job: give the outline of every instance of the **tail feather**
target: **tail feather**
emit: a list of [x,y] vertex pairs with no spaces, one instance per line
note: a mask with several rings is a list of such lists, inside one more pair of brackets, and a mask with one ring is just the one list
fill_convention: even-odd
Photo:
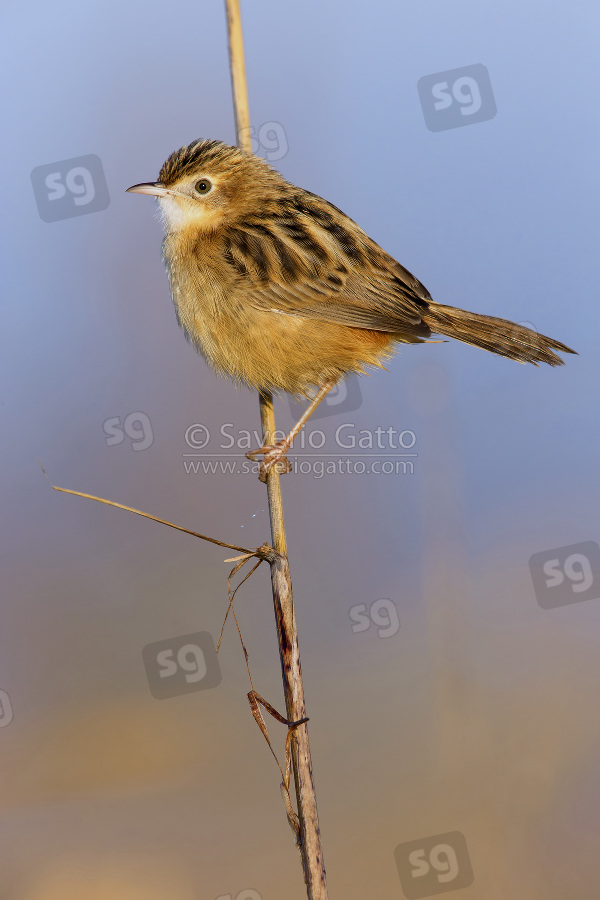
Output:
[[423,315],[423,319],[433,332],[457,339],[466,343],[480,347],[496,354],[525,363],[530,362],[536,365],[541,361],[552,366],[563,365],[564,361],[554,351],[573,354],[577,353],[565,345],[533,330],[501,318],[474,313],[429,301],[427,312]]

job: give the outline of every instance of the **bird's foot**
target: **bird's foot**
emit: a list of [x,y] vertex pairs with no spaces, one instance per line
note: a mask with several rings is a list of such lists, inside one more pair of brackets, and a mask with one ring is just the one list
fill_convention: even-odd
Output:
[[278,442],[274,445],[265,445],[260,448],[246,453],[246,457],[251,460],[256,460],[258,456],[263,456],[259,469],[259,481],[266,483],[269,470],[275,465],[279,474],[286,474],[292,470],[292,466],[285,454],[290,448],[290,443],[286,438]]

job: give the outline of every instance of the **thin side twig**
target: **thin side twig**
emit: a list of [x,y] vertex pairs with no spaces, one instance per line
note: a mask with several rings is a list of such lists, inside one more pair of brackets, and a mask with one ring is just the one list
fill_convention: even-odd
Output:
[[[267,488],[273,547],[275,552],[270,562],[273,599],[277,628],[287,717],[290,722],[298,723],[306,717],[300,657],[288,559],[280,480],[277,466],[271,466],[267,476]],[[307,891],[308,900],[328,900],[326,877],[322,850],[307,726],[304,722],[291,728],[288,734],[291,750],[299,824],[299,844]],[[230,63],[237,137],[243,150],[251,151],[250,123],[239,0],[225,0],[228,26]],[[264,445],[271,444],[276,430],[272,394],[260,393],[260,408]]]
[[[42,471],[51,488],[56,491],[77,496],[127,511],[203,540],[226,548],[238,551],[249,557],[258,555],[262,559],[269,559],[273,549],[265,545],[255,550],[251,550],[216,539],[183,527],[145,512],[108,499],[99,497],[82,492],[57,486],[51,482],[40,460],[38,460]],[[264,550],[262,557],[259,553]]]

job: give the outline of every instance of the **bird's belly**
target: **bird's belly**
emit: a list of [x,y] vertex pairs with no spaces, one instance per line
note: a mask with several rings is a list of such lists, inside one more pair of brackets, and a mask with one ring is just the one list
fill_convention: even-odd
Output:
[[196,271],[192,280],[184,277],[171,278],[171,290],[180,323],[186,334],[206,360],[216,371],[256,389],[280,391],[301,395],[330,378],[340,378],[350,372],[363,372],[366,365],[381,366],[381,360],[392,355],[394,341],[399,338],[390,334],[354,328],[252,307],[240,290],[226,292],[217,279],[213,281],[208,274],[200,280]]
[[253,388],[276,391],[281,390],[294,394],[304,394],[312,387],[321,385],[326,379],[342,377],[349,372],[364,372],[364,365],[380,365],[381,358],[391,356],[392,335],[351,328],[278,313],[247,308],[238,310],[234,316],[227,312],[205,320],[198,346],[209,363],[218,371]]

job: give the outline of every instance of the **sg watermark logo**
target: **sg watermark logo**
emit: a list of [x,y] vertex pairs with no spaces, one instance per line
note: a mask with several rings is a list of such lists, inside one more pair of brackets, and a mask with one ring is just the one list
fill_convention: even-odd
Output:
[[401,844],[395,848],[395,858],[403,891],[407,900],[415,900],[471,886],[473,880],[473,872],[464,836],[459,832],[455,831]]
[[106,209],[110,203],[108,189],[100,158],[93,154],[35,167],[30,174],[39,214],[42,220],[49,223]]
[[9,695],[6,691],[0,689],[0,728],[8,726],[13,721],[13,711]]
[[391,599],[383,598],[373,602],[367,611],[367,604],[361,604],[352,606],[349,611],[353,633],[358,633],[366,631],[374,624],[377,628],[379,638],[391,637],[399,631],[400,625],[397,608]]
[[221,683],[221,674],[213,638],[208,632],[199,632],[150,643],[143,648],[142,655],[151,694],[157,699],[166,699],[184,694],[216,687]]
[[489,74],[487,68],[481,63],[422,77],[418,82],[417,87],[427,128],[432,132],[436,132],[481,122],[494,118],[497,110]]
[[264,156],[268,162],[272,162],[277,161],[285,157],[288,152],[289,147],[285,130],[281,123],[275,121],[271,121],[262,124],[258,129],[252,126],[246,129],[241,129],[239,135],[241,139],[247,132],[250,136],[252,151],[255,155]]
[[126,435],[131,441],[131,449],[136,452],[149,448],[154,443],[154,436],[149,416],[143,412],[132,412],[125,416],[122,423],[119,416],[106,419],[103,423],[103,430],[106,436],[106,446],[120,445],[125,441]]
[[234,895],[230,893],[224,895],[220,895],[215,900],[262,900],[262,895],[257,891],[253,889],[245,889]]
[[[350,375],[335,386],[320,403],[311,417],[311,421],[355,410],[361,406],[362,398],[358,376]],[[309,404],[310,400],[299,402],[290,396],[289,401],[291,413],[295,422],[299,419]]]
[[529,564],[534,589],[538,604],[545,610],[593,599],[600,599],[600,546],[595,542],[589,541],[537,553],[531,556]]

